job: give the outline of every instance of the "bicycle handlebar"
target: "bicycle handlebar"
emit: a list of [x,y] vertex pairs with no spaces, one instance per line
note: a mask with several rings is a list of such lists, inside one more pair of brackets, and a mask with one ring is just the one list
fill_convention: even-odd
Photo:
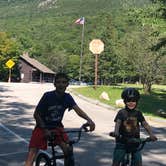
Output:
[[126,142],[126,144],[133,144],[138,143],[139,145],[139,147],[135,150],[139,151],[142,150],[144,146],[146,143],[147,142],[149,142],[153,141],[150,137],[142,138],[136,138],[122,137],[122,135],[116,136],[114,132],[110,132],[109,135],[110,136],[115,138],[124,139]]
[[[87,132],[91,131],[90,130],[90,127],[88,123],[83,124],[80,128],[73,130],[67,130],[63,133],[78,133],[77,138],[73,140],[69,140],[69,144],[72,145],[79,142],[79,141],[81,137],[82,131]],[[55,132],[51,132],[51,134],[48,138],[49,141],[52,142],[54,141],[56,136],[58,136]],[[60,135],[62,138],[63,139],[63,137],[61,133]],[[66,142],[67,141],[63,140],[64,141]]]
[[[136,143],[149,142],[153,141],[150,137],[142,138],[132,138],[126,137],[130,142],[131,143]],[[109,135],[110,136],[116,138],[122,138],[122,135],[116,136],[114,132],[110,132]]]
[[65,132],[68,133],[74,133],[74,132],[78,133],[77,139],[75,140],[70,140],[69,143],[71,145],[79,142],[79,141],[81,137],[82,131],[87,132],[91,131],[90,130],[90,128],[88,127],[90,127],[88,123],[86,123],[82,125],[79,129],[75,130],[69,130]]

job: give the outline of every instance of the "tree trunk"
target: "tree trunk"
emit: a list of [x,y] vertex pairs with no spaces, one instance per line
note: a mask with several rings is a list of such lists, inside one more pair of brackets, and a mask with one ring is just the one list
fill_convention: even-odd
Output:
[[144,83],[143,85],[144,93],[146,94],[150,94],[151,92],[151,88],[152,84],[150,83]]

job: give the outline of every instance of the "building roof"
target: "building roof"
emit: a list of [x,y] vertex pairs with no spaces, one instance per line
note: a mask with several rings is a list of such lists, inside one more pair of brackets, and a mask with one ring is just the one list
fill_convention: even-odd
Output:
[[38,61],[34,59],[29,57],[28,54],[22,54],[24,55],[20,55],[20,57],[35,68],[44,73],[56,74],[54,73],[56,72],[54,72],[50,69],[44,65],[42,64]]

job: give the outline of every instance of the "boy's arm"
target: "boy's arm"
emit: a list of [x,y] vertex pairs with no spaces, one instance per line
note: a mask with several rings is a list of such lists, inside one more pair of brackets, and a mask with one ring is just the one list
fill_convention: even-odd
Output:
[[46,128],[45,129],[46,126],[40,115],[39,111],[35,110],[34,115],[34,117],[36,121],[37,126],[43,129],[45,137],[46,137],[50,136],[51,132]]
[[152,140],[155,141],[157,140],[157,138],[152,132],[151,128],[147,122],[145,121],[143,121],[142,124],[143,126],[146,130]]
[[34,117],[36,121],[37,126],[41,128],[45,128],[45,124],[40,115],[39,111],[35,110],[34,115]]
[[74,106],[73,107],[73,108],[78,115],[82,118],[86,120],[87,120],[87,121],[90,126],[90,131],[93,131],[95,128],[95,124],[89,116],[77,105],[76,105]]
[[117,138],[119,135],[119,129],[121,124],[121,120],[119,119],[118,118],[115,124],[115,126],[114,133]]

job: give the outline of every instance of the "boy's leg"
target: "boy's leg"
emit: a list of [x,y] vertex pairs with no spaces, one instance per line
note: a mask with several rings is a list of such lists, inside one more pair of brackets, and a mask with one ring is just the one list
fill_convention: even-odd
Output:
[[140,151],[137,152],[133,154],[135,155],[133,156],[134,158],[134,165],[137,166],[142,166],[142,156]]
[[112,166],[119,166],[120,164],[120,162],[122,162],[124,158],[126,151],[124,147],[125,146],[121,144],[117,144],[114,150],[113,155],[113,162]]
[[65,132],[63,127],[58,127],[60,128],[57,128],[53,130],[55,133],[55,135],[57,135],[55,139],[55,143],[61,147],[65,156],[66,156],[64,161],[65,163],[65,165],[63,166],[73,166],[75,165],[73,152],[73,148],[70,144],[69,146],[69,142],[68,144],[69,140],[67,133]]
[[38,151],[40,149],[46,150],[47,148],[47,141],[44,135],[44,133],[43,129],[35,127],[35,129],[33,130],[29,145],[29,150],[27,158],[25,164],[25,166],[33,166],[33,161],[34,161]]
[[63,150],[64,154],[66,157],[65,161],[65,165],[63,166],[74,166],[75,164],[73,151],[73,147],[68,144],[64,142],[60,142],[62,143],[60,145]]
[[33,163],[37,154],[38,150],[37,148],[30,148],[28,154],[25,164],[25,166],[33,166]]

